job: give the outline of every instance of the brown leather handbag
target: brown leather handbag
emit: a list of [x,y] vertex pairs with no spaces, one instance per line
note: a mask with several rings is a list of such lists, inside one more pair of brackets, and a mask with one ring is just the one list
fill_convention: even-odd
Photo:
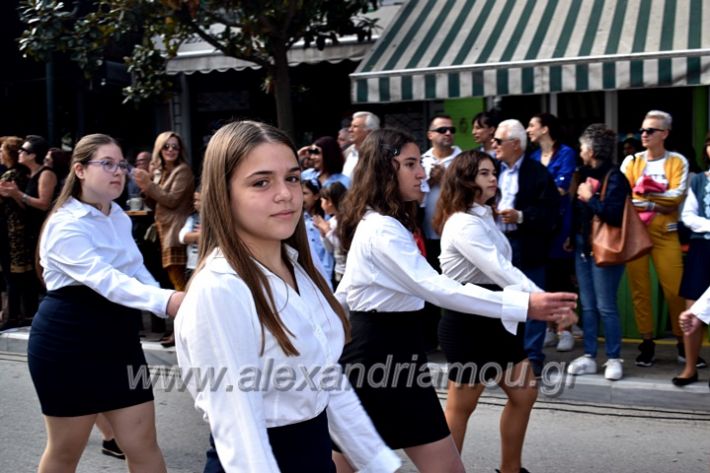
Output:
[[[653,243],[647,229],[639,217],[629,196],[627,196],[625,203],[621,228],[604,223],[597,215],[593,216],[591,237],[592,243],[592,253],[597,266],[608,266],[626,263],[652,251]],[[609,174],[605,178],[599,199],[604,200]]]

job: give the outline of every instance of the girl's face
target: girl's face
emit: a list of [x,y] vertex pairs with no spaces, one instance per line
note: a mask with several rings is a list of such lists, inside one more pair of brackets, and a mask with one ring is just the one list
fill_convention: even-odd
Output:
[[273,243],[279,243],[293,235],[303,209],[303,195],[300,182],[300,168],[294,152],[286,145],[274,143],[262,143],[256,147],[245,157],[232,173],[229,183],[230,191],[230,204],[238,235],[247,246],[253,251]]
[[[76,164],[74,169],[78,178],[81,182],[81,197],[88,202],[105,204],[119,197],[124,189],[126,171],[117,166],[120,163],[125,163],[121,150],[116,144],[107,144],[99,147],[89,162],[84,165]],[[106,170],[111,167],[115,167],[113,171]]]
[[179,140],[175,136],[171,136],[164,144],[161,151],[161,154],[165,162],[168,163],[175,164],[178,159],[180,155],[181,149]]
[[472,134],[477,143],[484,146],[490,145],[495,132],[496,127],[491,127],[485,126],[476,121],[473,125],[472,130]]
[[593,158],[593,154],[592,150],[586,142],[580,142],[580,156],[584,164],[591,167]]
[[419,201],[423,197],[423,193],[421,189],[421,182],[425,179],[426,175],[421,163],[421,152],[417,145],[413,143],[407,143],[400,151],[399,155],[393,159],[398,163],[397,176],[400,195],[404,202]]
[[475,184],[482,190],[475,199],[476,203],[483,205],[483,204],[496,195],[497,188],[497,176],[494,164],[490,159],[485,159],[481,161],[480,160],[477,174],[475,180]]
[[193,196],[194,202],[194,208],[196,212],[200,212],[201,202],[201,192],[197,191],[198,192],[194,192]]
[[308,150],[309,155],[311,162],[312,167],[319,171],[323,171],[323,152],[321,148],[313,144]]
[[334,215],[336,210],[335,207],[330,200],[322,197],[320,200],[321,202],[321,206],[325,213],[329,215]]
[[547,132],[547,128],[542,126],[538,118],[532,118],[529,122],[528,126],[526,130],[530,140],[532,143],[538,142],[541,136]]
[[316,204],[316,203],[320,198],[320,193],[313,193],[306,185],[302,185],[303,201],[303,207],[304,211],[310,213]]

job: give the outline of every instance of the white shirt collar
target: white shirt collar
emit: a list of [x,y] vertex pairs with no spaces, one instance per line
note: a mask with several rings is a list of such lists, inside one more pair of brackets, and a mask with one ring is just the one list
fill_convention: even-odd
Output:
[[93,206],[82,202],[71,196],[61,208],[75,218],[79,219],[89,214],[96,216],[110,217],[116,212],[121,211],[121,208],[114,202],[112,202],[110,211],[108,215],[105,214]]
[[514,172],[518,171],[524,159],[524,155],[522,155],[512,166],[508,166],[504,161],[501,161],[501,165],[502,169],[507,170]]
[[[211,254],[207,257],[206,265],[213,271],[224,274],[232,274],[237,275],[236,270],[229,264],[220,248],[215,248]],[[293,266],[297,265],[297,259],[298,261],[299,251],[289,245],[285,244],[284,245],[287,257]],[[273,273],[258,261],[254,259],[255,263],[260,267],[265,274],[269,275]]]

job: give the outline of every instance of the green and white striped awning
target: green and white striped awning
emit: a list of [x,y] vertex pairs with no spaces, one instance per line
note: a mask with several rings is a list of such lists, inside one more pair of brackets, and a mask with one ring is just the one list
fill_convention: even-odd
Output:
[[465,97],[551,93],[710,84],[710,0],[409,0],[351,76],[353,102],[364,103],[441,99]]

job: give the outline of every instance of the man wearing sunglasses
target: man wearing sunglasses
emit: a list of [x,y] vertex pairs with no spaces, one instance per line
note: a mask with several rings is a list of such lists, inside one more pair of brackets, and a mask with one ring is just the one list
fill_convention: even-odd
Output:
[[672,123],[671,115],[658,109],[647,112],[639,131],[645,151],[627,156],[622,163],[621,170],[626,176],[633,190],[632,199],[637,210],[647,222],[647,227],[654,245],[651,253],[626,264],[626,268],[631,290],[637,327],[643,339],[639,347],[640,353],[635,361],[638,366],[651,367],[655,360],[655,344],[653,340],[653,315],[651,301],[651,285],[649,271],[649,256],[652,260],[662,287],[664,296],[668,304],[673,334],[677,337],[678,360],[684,362],[685,354],[682,332],[679,323],[679,315],[685,308],[684,299],[679,296],[679,285],[683,270],[682,254],[677,232],[679,208],[686,196],[688,175],[688,162],[682,154],[665,149],[665,140],[669,135]]
[[424,198],[424,218],[422,227],[425,239],[426,254],[428,262],[439,271],[440,235],[433,229],[432,222],[440,192],[440,182],[444,172],[457,155],[461,153],[461,149],[454,145],[456,129],[450,116],[441,114],[433,117],[428,128],[427,137],[433,146],[422,154],[422,164],[425,170],[429,189]]
[[[527,144],[527,132],[518,120],[509,119],[501,122],[494,133],[493,141],[497,159],[500,163],[499,186],[501,197],[496,210],[498,227],[504,232],[512,247],[512,263],[540,288],[545,288],[545,268],[560,207],[560,195],[551,175],[541,163],[525,156]],[[547,323],[529,320],[525,325],[524,347],[535,375],[540,377],[545,356],[542,352]]]

